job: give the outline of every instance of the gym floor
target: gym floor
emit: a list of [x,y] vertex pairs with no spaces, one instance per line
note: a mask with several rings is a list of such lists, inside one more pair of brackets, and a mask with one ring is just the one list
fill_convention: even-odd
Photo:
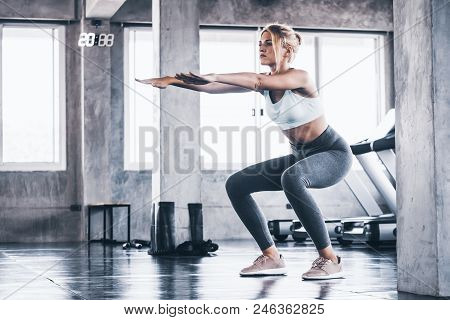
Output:
[[104,246],[98,243],[88,245],[84,243],[56,244],[0,244],[0,297],[10,299],[182,299],[190,300],[197,299],[336,299],[423,299],[427,297],[396,292],[396,255],[395,248],[372,249],[363,244],[346,247],[334,246],[343,259],[347,277],[343,279],[322,281],[301,281],[300,274],[308,269],[316,254],[312,243],[299,244],[292,241],[277,244],[288,264],[289,271],[287,276],[275,277],[239,277],[238,272],[257,257],[258,251],[254,241],[245,240],[218,241],[220,247],[215,257],[152,257],[147,254],[147,249],[125,251],[119,246]]

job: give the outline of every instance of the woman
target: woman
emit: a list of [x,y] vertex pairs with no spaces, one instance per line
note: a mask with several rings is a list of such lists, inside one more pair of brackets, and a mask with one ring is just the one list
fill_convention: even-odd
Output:
[[266,219],[251,196],[253,192],[283,190],[299,219],[314,243],[319,255],[312,265],[311,269],[302,275],[302,279],[329,279],[342,277],[342,260],[333,251],[325,223],[319,208],[307,188],[324,188],[335,184],[346,176],[351,167],[352,159],[351,149],[344,139],[326,122],[323,109],[314,84],[307,72],[288,67],[301,43],[301,35],[285,24],[269,24],[262,30],[259,43],[260,63],[270,67],[271,72],[267,74],[243,73],[197,75],[180,73],[173,77],[156,78],[140,81],[163,89],[169,85],[210,93],[223,93],[256,91],[265,96],[267,114],[278,125],[290,141],[292,154],[258,163],[233,174],[227,179],[226,189],[234,209],[260,247],[262,254],[249,266],[241,270],[240,275],[286,275],[286,266],[283,256],[279,254],[272,238],[269,232]]

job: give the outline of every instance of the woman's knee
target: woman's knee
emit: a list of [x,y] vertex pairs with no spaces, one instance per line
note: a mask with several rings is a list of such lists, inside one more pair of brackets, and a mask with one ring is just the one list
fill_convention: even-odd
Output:
[[226,181],[225,186],[227,192],[230,198],[234,195],[235,195],[239,194],[241,189],[243,180],[242,177],[242,172],[238,171],[229,176]]
[[284,171],[281,177],[281,184],[283,188],[283,190],[295,190],[301,188],[305,188],[309,186],[309,181],[308,179],[302,171],[298,168],[294,166],[293,166]]

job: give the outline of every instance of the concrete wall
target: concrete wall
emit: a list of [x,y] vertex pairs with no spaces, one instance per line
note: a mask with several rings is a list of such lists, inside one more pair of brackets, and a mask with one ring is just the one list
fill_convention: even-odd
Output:
[[37,0],[39,1],[31,0],[2,0],[0,3],[0,19],[18,19],[23,20],[27,19],[40,20],[73,20],[77,19],[78,5],[77,0]]
[[450,139],[450,97],[448,85],[450,79],[448,30],[450,30],[450,6],[448,1],[440,0],[425,0],[409,1],[399,0],[394,2],[394,25],[397,36],[395,42],[395,80],[397,123],[397,168],[398,183],[397,194],[398,216],[398,290],[437,296],[450,296],[450,270],[448,266],[450,262],[449,234],[450,224],[450,168],[449,164],[450,154],[448,143]]
[[345,0],[320,0],[316,1],[302,0],[285,0],[281,1],[271,0],[234,0],[228,1],[212,0],[202,0],[200,6],[203,13],[201,21],[202,24],[245,25],[264,25],[270,22],[277,21],[304,28],[370,30],[387,31],[392,30],[392,0],[367,0],[363,1]]
[[[74,241],[82,240],[82,228],[81,211],[70,211],[71,204],[82,204],[82,198],[81,147],[80,139],[81,113],[80,105],[81,81],[79,76],[80,54],[78,47],[72,45],[70,50],[66,50],[66,92],[67,170],[55,172],[0,172],[0,242],[18,241],[25,242]],[[66,26],[66,35],[65,40],[67,44],[77,43],[80,27],[76,24]]]
[[432,99],[434,103],[434,129],[435,157],[434,161],[435,165],[435,174],[436,218],[437,232],[435,240],[437,244],[437,262],[438,294],[441,296],[450,297],[450,258],[450,232],[450,167],[449,163],[450,155],[450,150],[448,147],[450,140],[450,92],[448,84],[450,83],[450,67],[449,63],[450,49],[449,33],[450,27],[450,2],[441,0],[433,0],[431,7],[433,11],[432,18],[432,26],[433,70],[434,76],[433,81],[434,95]]
[[[25,19],[71,21],[66,27],[67,53],[67,117],[68,168],[66,172],[0,173],[0,241],[76,241],[86,238],[85,208],[81,211],[69,211],[69,205],[111,201],[124,201],[132,203],[132,237],[148,239],[149,218],[152,190],[151,172],[146,171],[123,171],[123,29],[118,22],[135,23],[150,23],[152,19],[152,2],[142,0],[128,0],[111,20],[111,24],[107,22],[97,31],[114,33],[116,37],[113,48],[83,48],[84,60],[76,44],[80,31],[94,30],[88,21],[83,20],[81,0],[44,0],[38,1],[16,0],[0,2],[0,18],[21,21]],[[199,20],[201,25],[235,25],[248,26],[263,25],[272,21],[286,22],[297,27],[388,31],[392,30],[392,4],[391,0],[339,1],[260,1],[198,0],[200,13]],[[248,237],[248,234],[232,209],[225,193],[224,182],[230,172],[206,172],[202,174],[201,199],[205,207],[205,237],[214,239]],[[327,217],[347,216],[362,214],[362,209],[343,182],[327,190],[313,190],[319,204]],[[281,191],[268,197],[263,192],[255,196],[269,218],[295,217],[293,211],[285,209],[286,199]],[[93,220],[94,233],[99,231],[100,222],[96,216]],[[169,88],[172,93],[187,94],[180,88]],[[198,108],[196,98],[192,98],[193,108]],[[115,233],[123,234],[125,223]],[[193,114],[192,124],[198,119],[198,115]],[[184,202],[176,205],[186,206]]]
[[[393,31],[392,14],[392,0],[323,0],[317,1],[301,0],[199,0],[200,25],[216,25],[247,26],[264,25],[270,22],[277,21],[303,28],[361,30]],[[124,22],[151,23],[151,1],[133,0],[128,0],[113,17],[112,21]],[[192,0],[186,0],[187,4]]]

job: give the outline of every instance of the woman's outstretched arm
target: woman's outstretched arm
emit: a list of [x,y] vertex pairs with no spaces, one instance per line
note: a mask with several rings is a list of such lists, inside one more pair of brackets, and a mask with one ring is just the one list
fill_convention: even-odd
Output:
[[272,90],[286,90],[304,87],[308,85],[309,79],[307,72],[302,70],[291,69],[286,72],[281,74],[270,75],[247,72],[223,74],[214,74],[209,77],[210,81],[215,82],[243,87],[253,91]]
[[163,89],[170,85],[182,88],[200,92],[204,92],[212,94],[229,93],[235,93],[248,92],[252,90],[241,87],[233,85],[226,84],[215,82],[199,85],[186,83],[172,76],[166,76],[159,78],[153,78],[142,80],[135,79],[139,82],[145,84],[149,84],[155,87]]
[[216,82],[212,82],[204,85],[200,85],[188,84],[180,80],[174,78],[174,82],[171,85],[187,89],[196,90],[194,91],[204,92],[212,94],[235,93],[250,92],[251,90],[242,87]]

